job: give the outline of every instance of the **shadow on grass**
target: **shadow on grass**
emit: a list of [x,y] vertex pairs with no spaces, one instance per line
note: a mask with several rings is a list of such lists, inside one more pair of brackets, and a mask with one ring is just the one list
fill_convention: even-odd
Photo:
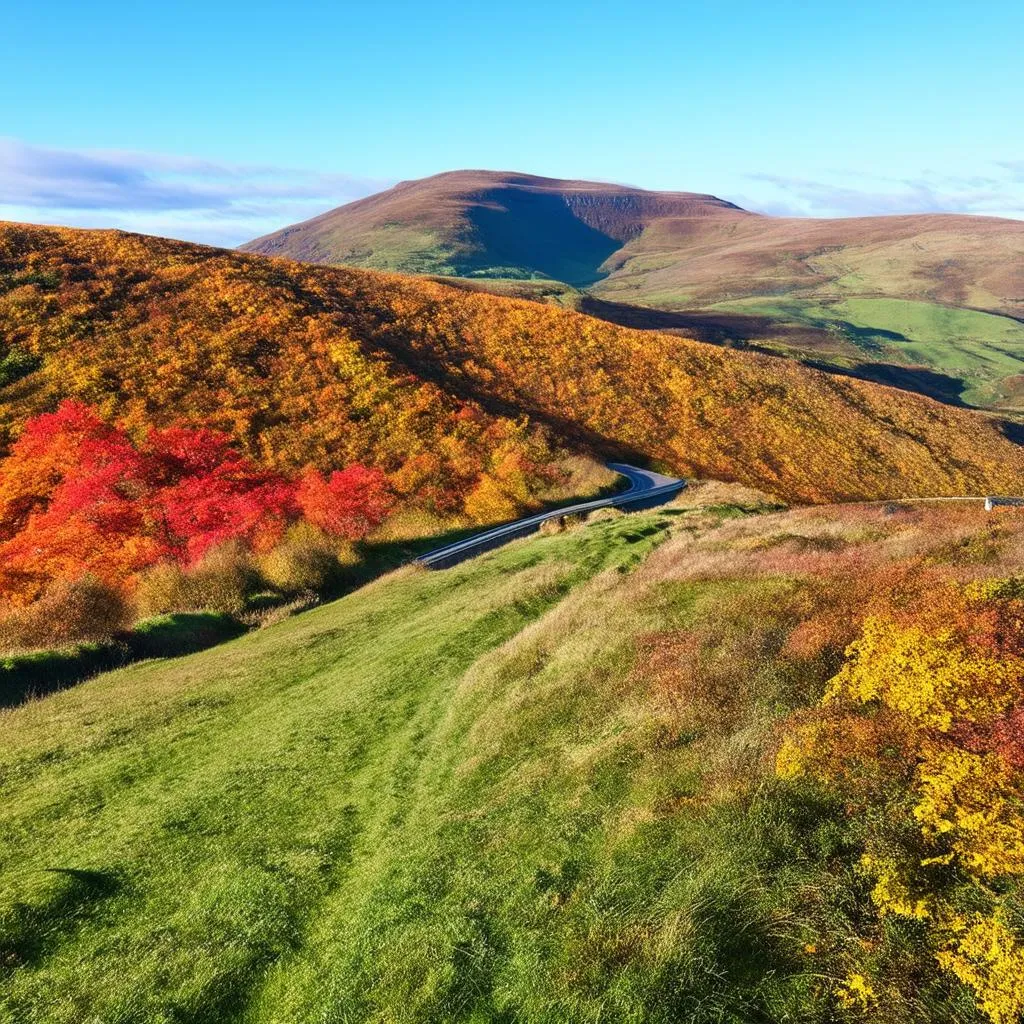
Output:
[[43,874],[56,876],[42,892],[15,903],[6,916],[0,929],[0,963],[14,967],[36,962],[50,949],[59,944],[66,933],[73,928],[89,909],[117,894],[122,888],[122,880],[112,872],[65,867],[43,868]]
[[1006,438],[1016,444],[1020,445],[1024,445],[1024,423],[1006,419],[997,420],[997,426]]
[[965,381],[943,373],[922,367],[910,367],[887,363],[861,363],[851,367],[840,367],[830,363],[803,359],[805,365],[833,374],[852,377],[924,395],[948,405],[967,407],[961,396],[966,389]]
[[247,628],[232,616],[213,612],[194,612],[161,616],[140,622],[132,631],[111,642],[86,644],[59,650],[32,652],[0,659],[0,707],[13,707],[33,697],[40,697],[74,685],[98,674],[144,659],[176,657],[202,650],[245,633]]

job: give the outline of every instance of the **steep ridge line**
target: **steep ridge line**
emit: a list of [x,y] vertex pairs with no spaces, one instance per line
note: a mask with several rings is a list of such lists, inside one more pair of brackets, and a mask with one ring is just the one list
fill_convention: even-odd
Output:
[[415,559],[414,563],[433,569],[449,568],[462,561],[537,531],[544,522],[567,515],[588,512],[603,508],[628,507],[635,510],[654,507],[670,500],[686,487],[686,481],[622,463],[609,463],[607,467],[628,479],[631,485],[628,490],[606,498],[579,503],[516,520],[433,550]]

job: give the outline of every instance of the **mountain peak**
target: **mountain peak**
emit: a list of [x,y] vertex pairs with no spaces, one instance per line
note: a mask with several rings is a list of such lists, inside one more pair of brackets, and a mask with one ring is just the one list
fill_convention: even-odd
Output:
[[386,191],[361,199],[246,244],[243,250],[329,264],[346,264],[405,272],[481,277],[552,278],[577,286],[588,286],[605,275],[603,264],[623,245],[660,219],[718,216],[751,216],[733,204],[708,194],[650,191],[616,183],[551,178],[514,171],[466,169],[401,182]]

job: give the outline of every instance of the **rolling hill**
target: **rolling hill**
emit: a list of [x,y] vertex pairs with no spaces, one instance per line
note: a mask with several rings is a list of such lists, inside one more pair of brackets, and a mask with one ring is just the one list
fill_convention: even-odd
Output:
[[902,496],[1024,491],[1024,450],[1008,439],[1000,422],[885,387],[811,370],[789,360],[717,347],[668,334],[626,329],[566,310],[366,270],[317,266],[127,234],[7,225],[0,230],[0,330],[9,363],[21,368],[0,394],[0,424],[11,437],[25,419],[70,396],[91,403],[132,430],[186,416],[222,427],[262,462],[291,469],[310,463],[326,468],[356,461],[386,469],[406,494],[441,493],[452,509],[509,451],[543,464],[555,445],[658,462],[678,474],[736,480],[793,500],[814,502]]
[[639,236],[651,224],[665,217],[701,217],[738,209],[716,197],[683,193],[653,193],[612,184],[549,179],[523,174],[499,174],[483,171],[460,171],[402,183],[385,192],[365,198],[242,246],[242,250],[330,264],[343,264],[408,273],[446,274],[461,277],[554,279],[575,286],[586,286],[604,277],[603,264],[627,242]]
[[[616,185],[483,171],[461,171],[406,183],[246,244],[245,250],[316,262],[477,279],[532,279],[535,296],[573,304],[593,315],[631,326],[681,330],[709,340],[746,341],[873,379],[919,391],[948,402],[1020,411],[1024,404],[1024,221],[937,214],[821,220],[761,216],[709,195],[648,191]],[[563,282],[570,288],[543,287],[545,278]]]
[[[993,926],[1020,907],[1020,873],[987,885],[966,859],[979,813],[959,817],[929,840],[913,812],[913,762],[880,713],[852,717],[842,732],[852,746],[826,787],[775,769],[781,738],[817,722],[815,706],[868,615],[907,615],[906,603],[943,604],[956,586],[984,588],[965,632],[947,615],[936,651],[927,633],[908,631],[901,666],[908,671],[919,648],[931,668],[973,654],[961,673],[943,675],[969,724],[980,654],[1000,643],[1004,677],[1022,665],[1020,602],[999,597],[999,578],[1020,568],[1021,517],[960,507],[818,508],[759,515],[757,498],[714,485],[683,494],[675,508],[613,519],[513,545],[441,574],[405,569],[341,600],[184,659],[153,659],[0,713],[0,1017],[15,1024],[175,1021],[179,1024],[373,1022],[492,1024],[835,1022],[982,1024],[1015,1019],[983,1009],[1019,1006],[1017,946],[1000,960],[971,952],[957,913]],[[1021,806],[979,774],[951,783],[970,811],[980,792],[1013,811],[988,849],[1012,848]],[[937,911],[920,920],[893,912],[884,899],[899,892],[910,863],[915,895]],[[929,730],[933,774],[951,742],[978,748],[978,732]],[[919,709],[946,690],[934,686],[903,708],[903,744]]]

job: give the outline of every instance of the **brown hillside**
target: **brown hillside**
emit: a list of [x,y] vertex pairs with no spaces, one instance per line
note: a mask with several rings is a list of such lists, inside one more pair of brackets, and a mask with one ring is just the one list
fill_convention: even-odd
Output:
[[[714,196],[682,192],[657,192],[608,183],[543,178],[518,172],[454,171],[404,183],[248,243],[243,250],[310,261],[463,276],[547,276],[574,284],[586,284],[605,297],[666,309],[697,307],[740,297],[798,295],[826,298],[860,294],[914,298],[1017,315],[1024,311],[1024,221],[942,214],[825,219],[771,217],[750,213]],[[586,275],[556,273],[559,261],[571,269],[588,262]]]
[[670,216],[653,221],[640,236],[630,240],[608,262],[609,275],[595,290],[610,297],[647,301],[651,295],[665,295],[660,304],[668,308],[702,306],[738,297],[812,295],[821,299],[858,293],[916,299],[1019,315],[1024,309],[1024,221],[943,214],[830,219],[783,218],[731,215],[714,217]]
[[575,284],[588,284],[601,276],[604,261],[654,222],[666,217],[705,217],[730,211],[744,215],[730,204],[709,195],[652,192],[614,184],[546,178],[524,174],[481,171],[457,171],[399,184],[385,192],[362,199],[244,245],[242,250],[310,261],[413,272],[447,273],[459,276],[545,276]]
[[210,419],[235,433],[260,457],[279,464],[373,462],[394,472],[440,474],[479,472],[479,453],[498,449],[523,414],[577,445],[606,453],[652,458],[682,473],[737,480],[794,500],[823,501],[918,495],[1024,491],[1024,454],[988,418],[885,387],[817,372],[786,360],[724,349],[665,334],[622,328],[572,312],[389,275],[283,261],[133,235],[7,225],[0,232],[0,334],[7,349],[41,361],[41,367],[2,389],[2,415],[13,430],[23,418],[71,394],[101,405],[130,426],[185,415]]

